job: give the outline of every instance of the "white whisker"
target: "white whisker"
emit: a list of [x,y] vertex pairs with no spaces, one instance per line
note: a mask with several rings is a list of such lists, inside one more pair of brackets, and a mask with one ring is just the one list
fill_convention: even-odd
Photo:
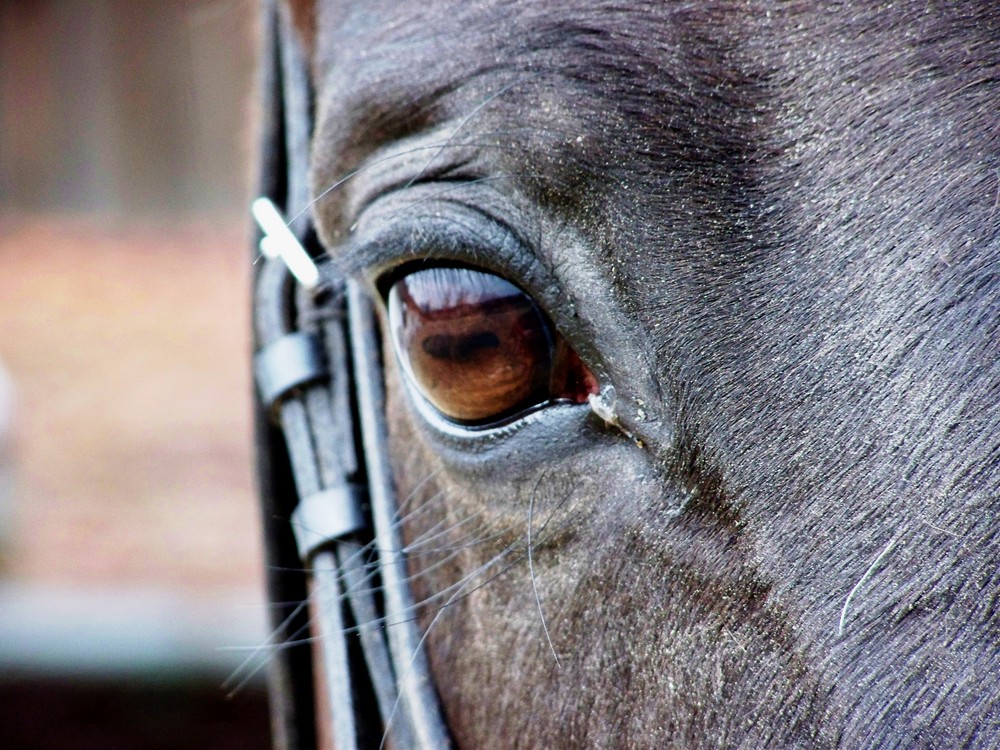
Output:
[[527,557],[529,569],[529,576],[544,634],[557,666],[561,667],[561,663],[552,641],[543,610],[540,594],[538,590],[533,561],[532,541],[533,510],[537,492],[544,476],[544,471],[536,483],[531,494],[528,511],[527,536]]
[[889,542],[886,546],[874,560],[858,581],[852,588],[845,599],[841,612],[838,627],[838,636],[842,636],[844,632],[844,627],[848,608],[855,594],[874,572],[882,561],[889,553],[893,549],[900,537],[896,534]]

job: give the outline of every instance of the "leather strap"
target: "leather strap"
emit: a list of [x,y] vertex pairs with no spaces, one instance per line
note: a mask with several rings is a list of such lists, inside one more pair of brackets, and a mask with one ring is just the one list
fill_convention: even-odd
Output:
[[[254,365],[258,394],[258,458],[271,598],[275,606],[276,644],[270,684],[275,745],[283,750],[314,748],[315,701],[326,701],[336,750],[389,746],[397,749],[444,750],[450,743],[429,672],[408,581],[386,445],[379,336],[371,304],[356,284],[334,276],[308,225],[308,157],[311,128],[312,96],[305,57],[284,5],[265,0],[265,28],[270,40],[264,59],[265,137],[262,158],[262,195],[293,219],[278,230],[281,243],[298,242],[293,255],[316,270],[304,283],[300,265],[294,277],[279,253],[256,263],[254,315],[257,352]],[[285,618],[289,593],[304,591],[306,574],[311,580],[313,621],[310,628],[317,637],[326,695],[314,695],[307,623],[296,608]],[[271,214],[270,205],[256,205],[254,214]],[[294,555],[302,564],[289,564]]]

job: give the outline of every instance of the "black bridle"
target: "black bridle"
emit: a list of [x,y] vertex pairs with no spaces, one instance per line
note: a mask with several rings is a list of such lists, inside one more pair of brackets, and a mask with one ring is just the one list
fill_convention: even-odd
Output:
[[335,276],[309,225],[308,158],[312,118],[312,92],[305,56],[284,4],[265,0],[260,195],[253,212],[261,228],[255,248],[254,302],[256,405],[256,447],[265,544],[268,595],[272,604],[273,652],[269,682],[275,747],[292,750],[316,747],[318,722],[327,720],[336,750],[383,746],[437,750],[450,744],[430,675],[409,586],[388,456],[379,333],[371,302],[355,282]]

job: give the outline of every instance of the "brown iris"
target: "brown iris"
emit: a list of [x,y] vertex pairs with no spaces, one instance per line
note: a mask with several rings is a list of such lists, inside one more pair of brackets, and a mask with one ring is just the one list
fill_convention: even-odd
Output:
[[532,299],[513,284],[497,276],[466,268],[433,267],[406,275],[391,287],[388,297],[389,318],[392,340],[404,371],[418,391],[447,418],[467,424],[486,423],[507,417],[535,405],[555,399],[585,402],[588,394],[597,391],[596,379],[552,327]]

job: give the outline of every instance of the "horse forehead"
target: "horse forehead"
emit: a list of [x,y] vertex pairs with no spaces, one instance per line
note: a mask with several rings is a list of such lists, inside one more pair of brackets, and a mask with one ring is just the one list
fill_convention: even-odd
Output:
[[[436,119],[458,121],[476,110],[476,122],[463,128],[514,125],[586,134],[592,158],[586,166],[613,178],[630,169],[656,184],[671,167],[741,176],[752,166],[777,163],[783,151],[792,167],[815,162],[823,190],[839,181],[828,172],[850,162],[887,173],[916,154],[889,145],[889,141],[948,141],[969,133],[968,116],[976,111],[958,94],[989,74],[997,34],[989,20],[989,6],[970,3],[931,14],[914,12],[906,3],[846,10],[788,4],[772,11],[768,3],[682,3],[624,4],[593,0],[583,3],[433,1],[421,4],[321,2],[317,9],[315,70],[320,124],[328,123],[318,156],[338,162],[327,171],[348,172],[373,148],[427,127]],[[526,142],[519,152],[530,165],[552,142],[543,138],[539,149]],[[576,153],[560,151],[570,169]],[[478,104],[495,97],[488,108],[478,112]],[[858,153],[838,152],[838,143]]]
[[[328,116],[360,122],[367,138],[378,137],[377,124],[422,108],[462,88],[473,92],[473,97],[494,94],[500,89],[529,89],[555,107],[560,99],[569,103],[564,108],[547,110],[551,122],[566,118],[586,100],[606,100],[615,104],[632,94],[644,102],[638,115],[691,102],[693,88],[734,83],[735,51],[754,33],[755,11],[744,4],[694,9],[674,3],[624,5],[597,0],[583,3],[556,3],[539,0],[514,4],[507,2],[464,3],[447,0],[418,4],[390,3],[321,3],[317,13],[316,65],[322,109]],[[518,97],[504,96],[500,106]],[[534,108],[535,116],[547,114]]]

